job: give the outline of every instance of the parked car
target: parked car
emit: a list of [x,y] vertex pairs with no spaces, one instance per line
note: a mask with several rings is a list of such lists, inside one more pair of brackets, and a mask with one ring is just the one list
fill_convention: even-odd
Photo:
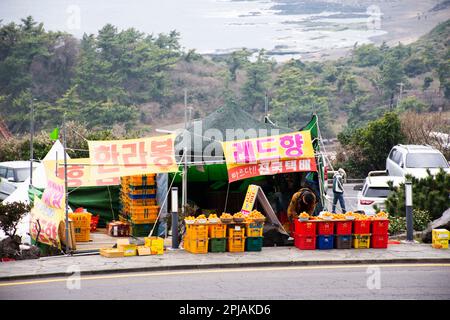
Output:
[[[30,161],[9,161],[7,162],[0,162],[0,201],[2,201],[8,197],[11,193],[15,191],[19,184],[25,181],[29,177],[30,173]],[[34,162],[34,167],[38,166]]]
[[450,168],[448,162],[440,151],[430,146],[424,145],[397,145],[392,148],[386,161],[386,170],[388,175],[393,176],[399,176],[403,177],[408,174],[409,174],[417,178],[423,178],[427,176],[427,169],[429,169],[432,175],[437,174],[442,167],[446,172],[450,173]]
[[394,186],[397,186],[405,180],[403,177],[388,176],[384,175],[379,176],[370,174],[366,179],[362,189],[358,194],[358,204],[357,206],[358,210],[364,211],[368,215],[372,215],[376,213],[374,207],[375,204],[381,210],[385,210],[385,202],[391,192],[389,188],[388,181],[392,181]]

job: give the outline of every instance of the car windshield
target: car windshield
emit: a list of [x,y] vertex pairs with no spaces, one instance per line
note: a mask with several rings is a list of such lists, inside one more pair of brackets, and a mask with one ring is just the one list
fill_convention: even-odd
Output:
[[30,172],[30,169],[28,168],[19,168],[21,169],[16,169],[17,181],[18,182],[22,182],[26,180],[29,176]]
[[387,198],[390,192],[389,188],[387,187],[369,187],[366,191],[365,195],[364,195],[365,197],[378,198]]
[[448,164],[443,156],[439,154],[435,153],[416,153],[412,154],[408,154],[406,160],[406,167],[409,168],[448,168]]

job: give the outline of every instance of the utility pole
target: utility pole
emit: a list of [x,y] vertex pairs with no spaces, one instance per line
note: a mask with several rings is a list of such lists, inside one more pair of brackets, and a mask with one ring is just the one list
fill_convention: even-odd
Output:
[[397,103],[396,108],[400,107],[399,106],[400,101],[401,102],[403,90],[404,83],[402,82],[396,84],[399,86],[400,86],[400,90],[398,100],[397,98]]
[[268,95],[266,91],[265,96],[265,115],[267,118],[268,114]]
[[30,119],[30,183],[29,187],[31,188],[33,185],[33,167],[34,151],[33,147],[34,135],[34,102],[32,97],[31,99],[31,103],[30,108],[31,106]]
[[[185,208],[187,203],[187,149],[186,144],[183,149],[183,159],[184,157],[183,165],[183,169],[182,190],[182,206],[181,211],[184,217],[185,212]],[[185,117],[185,134],[187,134],[188,121],[187,116],[187,89],[185,89],[184,92],[184,97]]]
[[68,209],[68,190],[67,169],[67,163],[66,142],[66,116],[64,112],[63,121],[63,147],[64,153],[63,158],[64,156],[64,175],[65,197],[65,227],[66,249],[66,254],[69,253],[70,248],[71,250],[71,246],[69,243],[69,230]]

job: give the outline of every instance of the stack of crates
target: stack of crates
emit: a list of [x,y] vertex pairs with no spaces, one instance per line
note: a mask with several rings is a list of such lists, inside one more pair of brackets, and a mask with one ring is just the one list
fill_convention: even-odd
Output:
[[208,227],[209,242],[209,246],[208,248],[209,252],[217,253],[218,252],[226,252],[226,244],[227,240],[226,236],[227,226],[226,224],[218,223],[216,224],[209,224]]
[[123,218],[131,223],[131,232],[133,236],[140,237],[147,236],[153,227],[157,219],[159,208],[156,202],[156,187],[155,174],[136,175],[138,176],[123,177],[121,180],[121,213]]
[[186,224],[186,233],[184,237],[184,249],[187,251],[195,254],[206,253],[208,252],[208,224]]
[[329,221],[319,221],[318,223],[317,221],[318,226],[317,228],[318,232],[317,247],[318,249],[323,250],[333,249],[334,247],[334,226],[335,222]]
[[335,248],[338,249],[351,249],[352,247],[352,236],[353,224],[351,220],[347,220],[349,221],[336,221],[335,224],[336,233],[335,240]]
[[370,248],[370,241],[371,221],[369,220],[355,220],[353,224],[353,247],[357,249],[366,249]]
[[69,213],[69,218],[73,221],[75,234],[75,238],[76,242],[89,242],[90,240],[91,218],[91,213],[85,212],[82,212],[78,213]]
[[260,251],[262,250],[263,242],[263,233],[264,223],[262,222],[251,222],[246,225],[245,251]]
[[371,243],[371,247],[374,248],[387,248],[389,236],[388,237],[389,221],[390,220],[386,219],[378,220],[373,220],[371,226],[372,230]]
[[230,225],[228,229],[228,241],[227,246],[228,252],[244,252],[245,250],[245,231],[246,229],[244,224],[237,224],[235,225]]
[[301,222],[296,219],[294,226],[294,245],[298,248],[302,250],[316,250],[316,237],[317,223],[313,222]]
[[433,229],[432,232],[432,246],[433,248],[442,249],[448,249],[448,247],[450,236],[450,231],[449,231],[445,229]]

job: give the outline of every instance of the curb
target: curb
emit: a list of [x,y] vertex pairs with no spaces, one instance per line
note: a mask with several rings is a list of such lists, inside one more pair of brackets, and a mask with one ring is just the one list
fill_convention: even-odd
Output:
[[[359,259],[351,260],[335,260],[313,261],[286,261],[270,262],[266,261],[260,262],[238,263],[220,263],[200,265],[186,265],[168,266],[146,267],[140,267],[121,269],[88,270],[80,271],[80,276],[87,275],[116,274],[122,273],[147,272],[153,271],[155,272],[166,271],[193,270],[218,269],[245,268],[258,267],[274,267],[311,266],[316,266],[362,264],[383,264],[387,265],[392,264],[396,264],[427,263],[431,264],[450,263],[450,258],[401,258],[399,259],[369,259],[363,260]],[[45,274],[29,274],[0,277],[0,282],[5,281],[23,280],[27,279],[60,278],[68,277],[73,275],[73,273],[61,272],[56,272]]]

